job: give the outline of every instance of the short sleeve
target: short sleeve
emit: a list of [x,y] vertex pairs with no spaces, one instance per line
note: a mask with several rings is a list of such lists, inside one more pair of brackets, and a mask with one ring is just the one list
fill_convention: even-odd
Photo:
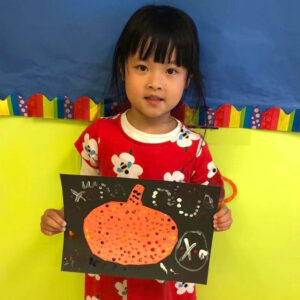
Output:
[[201,139],[200,139],[197,150],[196,154],[196,158],[194,168],[191,179],[191,183],[198,183],[204,185],[209,185],[222,187],[221,188],[220,200],[224,198],[224,183],[220,172],[213,160],[208,147],[206,143]]
[[100,139],[98,127],[98,120],[97,120],[87,127],[82,133],[78,139],[75,143],[75,147],[84,161],[90,166],[95,169],[99,169],[98,160],[98,150],[100,142]]

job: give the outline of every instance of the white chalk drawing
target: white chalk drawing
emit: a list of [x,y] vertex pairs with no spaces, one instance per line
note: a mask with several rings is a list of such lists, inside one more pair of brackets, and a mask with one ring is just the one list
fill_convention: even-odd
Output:
[[168,270],[166,268],[163,263],[160,263],[160,268],[167,274],[168,274]]
[[188,255],[188,260],[191,261],[191,252],[193,249],[197,244],[198,243],[193,243],[190,247],[189,242],[187,238],[184,238],[184,242],[186,247],[186,251],[183,256],[179,259],[179,261],[183,261]]
[[127,194],[124,188],[124,186],[118,183],[113,186],[112,191],[109,191],[110,195],[112,196],[110,197],[126,196]]
[[117,198],[121,196],[126,196],[126,193],[123,186],[120,184],[116,184],[112,187],[110,187],[107,185],[103,183],[101,183],[98,188],[99,190],[99,195],[101,200],[104,199],[105,196],[107,196],[111,198]]
[[64,257],[63,260],[63,265],[66,266],[70,265],[72,268],[74,265],[74,258],[73,260],[72,256],[67,256],[69,257]]
[[180,198],[178,198],[176,199],[177,203],[177,208],[179,208],[178,213],[185,216],[186,217],[192,217],[190,218],[197,216],[198,213],[200,208],[201,200],[199,199],[197,200],[197,204],[195,209],[194,210],[194,211],[189,213],[183,210],[182,207],[182,199]]
[[[175,204],[172,198],[173,198],[171,192],[167,189],[157,188],[157,189],[153,191],[152,198],[153,199],[155,200],[152,200],[152,204],[155,206],[157,206],[157,202],[156,199],[158,194],[161,193],[165,193],[167,196],[167,205],[169,206],[173,206]],[[159,198],[158,201],[161,201]]]
[[170,267],[169,271],[168,270],[164,264],[162,263],[160,263],[160,267],[168,276],[168,272],[172,273],[172,274],[176,275],[177,274],[181,274],[176,272],[171,268]]
[[104,189],[106,192],[110,192],[111,191],[107,188],[106,184],[102,183],[101,183],[98,188],[99,190],[100,195],[100,199],[103,199],[104,197]]
[[[166,189],[158,188],[152,192],[152,202],[153,206],[157,207],[160,204],[164,202],[165,203],[170,207],[175,205],[178,209],[178,214],[185,216],[183,217],[188,217],[192,218],[197,216],[200,210],[201,199],[198,199],[195,207],[193,211],[191,212],[185,211],[183,208],[184,204],[182,203],[183,201],[181,197],[176,198],[177,190],[181,187],[176,185],[174,189],[173,187],[173,194],[171,193],[169,189]],[[208,195],[206,195],[207,208],[209,209],[211,208],[211,204],[212,198]],[[196,193],[196,189],[194,188],[186,192],[191,194]]]
[[90,181],[87,181],[86,184],[83,180],[82,182],[82,189],[93,189],[93,188],[98,186],[98,183],[95,181],[93,181],[92,185]]
[[207,194],[205,194],[203,202],[204,207],[208,209],[213,209],[214,207],[214,205],[213,200],[211,196]]
[[176,246],[174,253],[175,259],[179,266],[186,270],[193,272],[201,270],[206,264],[208,260],[209,254],[207,243],[205,236],[202,231],[186,231],[180,238]]
[[202,248],[199,252],[199,259],[201,260],[205,259],[208,254],[208,251],[207,251],[203,249]]
[[81,200],[83,200],[85,202],[87,201],[82,195],[86,193],[86,191],[84,191],[78,192],[73,189],[71,189],[72,194],[75,195],[75,202],[77,202],[77,203]]

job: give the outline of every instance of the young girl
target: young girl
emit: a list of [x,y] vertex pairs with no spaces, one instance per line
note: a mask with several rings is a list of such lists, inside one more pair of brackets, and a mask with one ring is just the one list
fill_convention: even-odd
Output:
[[[223,186],[221,176],[212,159],[208,148],[200,135],[191,131],[183,124],[171,115],[172,110],[179,104],[185,89],[191,84],[197,94],[199,107],[204,107],[204,102],[199,65],[199,48],[196,28],[190,17],[180,10],[166,6],[151,6],[144,6],[134,13],[126,25],[116,45],[113,65],[112,88],[120,95],[125,95],[130,104],[130,109],[111,118],[101,118],[92,123],[80,136],[75,145],[82,158],[81,174],[187,182],[209,185]],[[118,299],[138,300],[145,299],[195,299],[195,285],[190,283],[139,279],[102,275],[86,274],[85,299],[113,300]],[[48,209],[42,217],[41,226],[42,232],[49,235],[64,231],[66,225],[63,210]],[[214,217],[214,228],[218,231],[229,229],[232,222],[230,210],[223,204]]]

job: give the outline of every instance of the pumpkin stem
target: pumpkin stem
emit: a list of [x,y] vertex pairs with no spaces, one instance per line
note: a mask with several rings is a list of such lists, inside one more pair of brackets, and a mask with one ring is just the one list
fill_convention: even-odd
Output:
[[129,197],[128,198],[128,202],[131,202],[133,204],[138,205],[142,204],[142,201],[141,201],[144,190],[144,186],[139,184],[138,184],[136,185],[135,185],[131,192]]

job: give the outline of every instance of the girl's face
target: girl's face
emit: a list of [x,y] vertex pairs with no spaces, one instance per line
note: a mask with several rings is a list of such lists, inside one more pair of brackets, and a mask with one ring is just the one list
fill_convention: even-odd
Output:
[[175,64],[176,52],[174,51],[171,58],[170,63],[160,63],[154,62],[154,55],[150,56],[147,60],[140,60],[138,53],[129,57],[125,65],[125,88],[128,99],[131,104],[131,110],[147,120],[156,119],[165,120],[170,117],[170,112],[178,103],[182,97],[183,92],[186,86],[187,78],[187,69],[184,67],[180,67]]

